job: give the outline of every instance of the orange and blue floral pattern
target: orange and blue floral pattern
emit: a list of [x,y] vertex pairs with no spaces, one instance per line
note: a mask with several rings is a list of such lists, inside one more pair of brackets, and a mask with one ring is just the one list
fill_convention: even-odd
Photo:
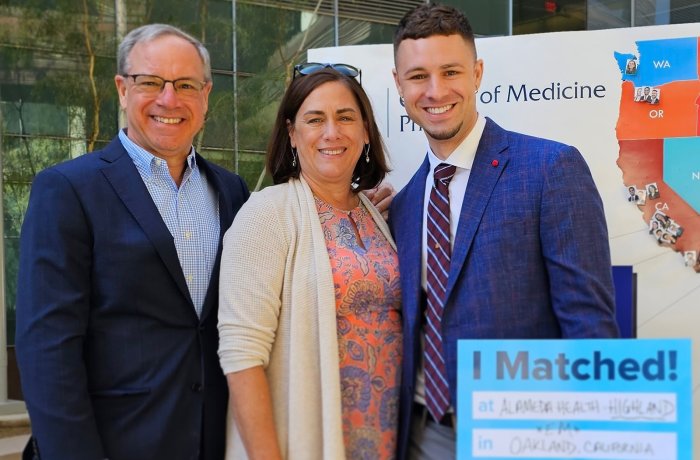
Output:
[[335,285],[344,438],[347,459],[394,459],[398,420],[398,407],[402,346],[399,273],[396,253],[374,222],[370,214],[361,206],[351,211],[341,211],[318,199],[316,205],[324,233]]

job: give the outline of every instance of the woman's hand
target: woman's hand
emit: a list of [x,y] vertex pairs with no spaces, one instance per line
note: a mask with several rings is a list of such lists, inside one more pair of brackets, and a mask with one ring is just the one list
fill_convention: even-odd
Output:
[[275,429],[272,407],[268,382],[262,366],[257,366],[247,369],[227,374],[230,397],[230,406],[234,419],[247,453],[250,460],[281,460],[281,456]]

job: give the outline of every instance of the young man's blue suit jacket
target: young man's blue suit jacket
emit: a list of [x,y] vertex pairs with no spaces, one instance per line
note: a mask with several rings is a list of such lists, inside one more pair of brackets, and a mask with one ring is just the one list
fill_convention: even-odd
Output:
[[[442,325],[443,343],[452,403],[456,409],[457,339],[618,337],[614,313],[614,297],[607,232],[602,203],[586,164],[576,148],[507,131],[487,119],[468,182],[454,243]],[[421,240],[424,191],[429,165],[427,157],[416,173],[393,201],[390,213],[392,232],[397,244],[401,273],[404,349],[400,404],[399,459],[406,458],[416,372],[421,353],[420,341],[425,303],[421,283]]]
[[[23,390],[41,458],[83,460],[223,459],[228,388],[217,357],[218,341],[217,322],[220,250],[214,266],[201,317],[197,317],[171,236],[134,164],[117,137],[106,148],[50,168],[36,175],[22,232],[17,309],[17,352]],[[247,187],[239,177],[197,156],[197,163],[218,195],[221,238],[248,195]]]

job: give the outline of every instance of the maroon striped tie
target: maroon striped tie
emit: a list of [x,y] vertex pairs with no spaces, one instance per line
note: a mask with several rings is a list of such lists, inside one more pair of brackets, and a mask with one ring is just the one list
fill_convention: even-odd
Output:
[[426,405],[434,419],[439,422],[450,405],[449,388],[443,352],[441,320],[443,312],[451,257],[450,234],[450,211],[448,186],[456,170],[455,166],[441,163],[434,169],[434,185],[430,194],[427,219],[427,273],[426,282],[427,298],[425,340],[425,393]]

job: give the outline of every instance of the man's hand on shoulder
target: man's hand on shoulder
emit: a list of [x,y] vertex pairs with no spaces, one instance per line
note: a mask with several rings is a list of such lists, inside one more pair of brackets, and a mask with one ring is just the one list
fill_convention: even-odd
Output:
[[395,190],[391,184],[387,182],[383,182],[373,189],[363,191],[365,194],[379,211],[381,213],[385,220],[388,219],[388,213],[391,202],[396,194]]

